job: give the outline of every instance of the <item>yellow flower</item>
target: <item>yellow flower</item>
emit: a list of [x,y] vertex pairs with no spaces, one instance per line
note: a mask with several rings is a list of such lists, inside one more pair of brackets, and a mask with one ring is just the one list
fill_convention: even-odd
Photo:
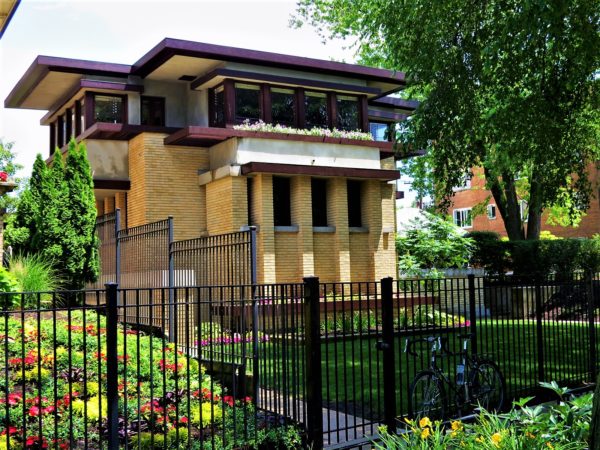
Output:
[[419,425],[421,428],[430,427],[432,425],[430,420],[427,416],[419,420]]
[[478,437],[474,440],[479,443],[483,443],[485,441],[480,437]]
[[457,431],[463,430],[462,429],[463,427],[460,421],[453,421],[451,424],[451,426],[452,430]]
[[454,438],[457,436],[457,432],[456,431],[452,431],[450,434],[451,437]]
[[412,426],[414,422],[414,421],[408,418],[405,418],[405,421],[407,424]]
[[423,439],[427,439],[430,435],[430,428],[427,427],[423,429],[421,433],[421,438]]
[[496,447],[499,447],[499,444],[502,440],[502,435],[499,433],[494,433],[491,437],[491,439],[493,443]]
[[553,449],[554,449],[553,445],[549,442],[546,443],[546,444],[548,448]]
[[535,439],[535,435],[530,432],[526,432],[526,437],[533,439]]

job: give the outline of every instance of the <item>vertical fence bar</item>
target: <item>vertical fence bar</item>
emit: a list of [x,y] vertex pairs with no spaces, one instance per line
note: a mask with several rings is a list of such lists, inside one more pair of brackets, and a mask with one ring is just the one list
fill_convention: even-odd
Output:
[[117,291],[118,285],[115,283],[106,283],[106,305],[107,309],[106,330],[106,349],[107,371],[107,390],[106,394],[107,402],[107,416],[108,450],[117,450],[119,447],[118,424],[118,357],[117,338],[118,328]]
[[176,342],[177,332],[177,321],[176,310],[174,302],[174,253],[173,249],[174,241],[174,236],[173,217],[169,215],[168,220],[168,288],[169,286],[168,294],[169,304],[168,308],[169,322],[169,342]]
[[115,228],[114,232],[115,240],[115,281],[117,285],[120,285],[121,279],[120,281],[121,259],[121,254],[120,235],[119,235],[121,223],[121,210],[117,207],[115,214]]
[[323,446],[322,382],[321,350],[320,335],[320,314],[319,277],[304,277],[304,306],[305,328],[306,381],[307,427],[308,441],[313,450],[321,450]]
[[594,275],[593,271],[587,271],[585,278],[587,295],[588,305],[589,335],[589,367],[591,378],[589,381],[594,382],[596,381],[597,373],[597,360],[596,341],[595,318],[595,303],[594,280]]
[[393,279],[389,277],[381,279],[381,309],[382,333],[383,343],[379,346],[383,352],[384,413],[384,423],[387,427],[390,433],[395,433],[396,429],[396,374],[394,340],[393,307]]
[[257,242],[256,238],[257,230],[256,226],[250,226],[250,274],[251,290],[252,312],[252,335],[253,357],[253,367],[252,376],[254,400],[256,405],[260,405],[259,390],[260,383],[259,380],[259,329],[258,324],[259,316],[258,301],[256,293],[257,289]]
[[541,278],[536,276],[535,279],[535,298],[536,320],[536,334],[537,354],[538,376],[538,382],[545,381],[544,353],[543,328],[542,318],[543,320],[543,304],[542,299]]
[[477,338],[477,334],[476,301],[475,278],[475,274],[468,274],[468,289],[469,307],[469,311],[470,331],[472,334],[472,338],[471,342],[472,348],[472,352],[476,355],[478,351]]

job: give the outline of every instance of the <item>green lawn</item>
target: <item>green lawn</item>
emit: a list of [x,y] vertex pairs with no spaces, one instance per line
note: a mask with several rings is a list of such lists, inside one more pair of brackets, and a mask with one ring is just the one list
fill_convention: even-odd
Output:
[[[322,343],[323,383],[323,398],[327,405],[364,417],[380,414],[383,408],[383,368],[382,353],[375,348],[377,339],[373,337]],[[478,336],[479,354],[488,356],[499,364],[506,379],[509,396],[520,397],[527,395],[538,383],[538,357],[535,320],[487,320],[478,322]],[[588,323],[549,322],[543,324],[543,342],[545,381],[555,380],[564,384],[577,384],[580,380],[588,378]],[[288,391],[294,386],[303,386],[303,353],[300,345],[282,341],[275,340],[261,345],[262,359],[260,370],[261,386]],[[395,342],[396,372],[396,394],[403,413],[407,411],[407,398],[408,387],[414,375],[428,364],[426,346],[422,347],[424,358],[419,361],[403,352],[405,338],[397,338]],[[457,361],[449,356],[441,362],[452,371]],[[458,350],[460,343],[453,335],[448,335],[451,349]]]

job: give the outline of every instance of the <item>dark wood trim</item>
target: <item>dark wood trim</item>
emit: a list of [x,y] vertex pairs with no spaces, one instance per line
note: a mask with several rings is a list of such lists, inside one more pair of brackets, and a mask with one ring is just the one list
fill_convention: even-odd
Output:
[[368,109],[368,117],[373,118],[380,119],[384,121],[395,122],[400,122],[406,119],[411,115],[405,114],[388,111],[383,111]]
[[82,130],[82,115],[81,100],[77,100],[75,103],[75,136],[79,136],[81,134]]
[[399,170],[374,169],[352,168],[323,166],[314,166],[256,162],[251,162],[241,166],[241,171],[244,176],[253,173],[266,173],[290,175],[298,175],[353,178],[368,179],[379,179],[383,181],[397,180],[400,176]]
[[407,100],[394,97],[380,97],[382,98],[373,99],[369,101],[369,105],[374,106],[390,107],[391,106],[395,108],[408,110],[411,111],[415,110],[420,104],[420,102],[412,100]]
[[54,122],[52,122],[49,127],[50,133],[49,142],[50,140],[49,147],[49,152],[50,156],[52,156],[55,150],[56,146],[56,127]]
[[305,110],[305,90],[302,88],[298,88],[296,91],[296,124],[298,129],[304,129],[306,125]]
[[233,126],[235,123],[235,88],[233,80],[224,80],[223,84],[224,88],[224,118],[225,126]]
[[218,68],[197,79],[190,84],[190,88],[194,90],[217,77],[238,79],[238,81],[251,83],[264,82],[276,83],[282,87],[289,87],[300,86],[328,90],[343,91],[374,95],[380,95],[381,89],[377,88],[341,83],[328,82],[310,79],[289,77],[277,75],[242,71],[224,68]]
[[104,81],[84,79],[80,81],[80,89],[102,89],[114,91],[129,92],[133,92],[144,93],[144,86],[135,84],[119,83]]
[[126,191],[130,190],[130,180],[112,179],[104,179],[94,178],[93,181],[94,185],[94,189],[104,189],[111,190]]
[[71,138],[73,135],[72,111],[72,110],[73,109],[69,108],[65,110],[66,126],[66,141],[68,142]]
[[328,128],[332,129],[337,127],[337,95],[333,92],[329,92],[327,95],[327,120]]
[[366,96],[359,96],[359,121],[360,127],[363,132],[370,132],[369,122],[368,103]]
[[181,129],[173,127],[162,127],[142,125],[119,124],[98,122],[84,130],[82,134],[77,137],[78,142],[85,139],[116,140],[128,140],[144,132],[158,133],[172,135]]
[[396,84],[403,86],[405,82],[405,73],[351,64],[267,52],[168,38],[160,42],[135,63],[132,68],[133,74],[144,77],[150,74],[173,56],[179,55],[227,61],[247,63],[265,66],[286,68],[326,74],[331,74]]
[[64,137],[63,124],[64,126],[64,118],[62,115],[57,117],[57,145],[60,149],[65,144]]
[[264,122],[268,123],[272,123],[272,106],[271,87],[267,84],[261,84],[261,118]]
[[0,40],[4,34],[4,33],[13,17],[16,11],[20,4],[21,0],[15,0],[12,5],[7,15],[4,19],[2,24],[0,26]]
[[84,130],[88,129],[95,123],[94,116],[94,101],[92,92],[86,92],[85,95],[84,107],[85,109],[84,116],[85,114],[84,126]]

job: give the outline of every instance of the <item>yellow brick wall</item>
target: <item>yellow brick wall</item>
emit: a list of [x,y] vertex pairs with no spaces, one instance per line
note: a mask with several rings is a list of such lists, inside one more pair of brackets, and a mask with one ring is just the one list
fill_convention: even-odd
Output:
[[210,235],[227,233],[237,231],[243,226],[248,224],[247,200],[246,177],[234,177],[228,176],[208,183],[205,188],[207,228]]
[[343,281],[338,276],[337,270],[339,262],[335,249],[336,245],[335,240],[335,235],[331,233],[314,233],[314,240],[315,274],[323,282]]
[[115,208],[120,209],[121,213],[121,229],[127,228],[127,220],[126,222],[127,214],[127,192],[116,192],[115,195]]
[[264,283],[276,283],[276,263],[273,212],[272,176],[269,174],[259,174],[253,178],[252,218],[252,222],[259,227],[259,231],[257,235],[257,274],[259,282]]
[[370,281],[374,280],[373,273],[373,256],[370,251],[369,244],[369,233],[350,233],[350,245],[351,267],[351,281],[355,282],[362,281]]
[[299,253],[297,233],[279,232],[275,232],[274,236],[275,248],[276,272],[276,279],[277,283],[296,282],[302,278],[302,274],[299,268]]
[[[298,226],[299,230],[296,236],[296,242],[297,272],[291,281],[297,281],[306,276],[314,275],[315,271],[314,261],[312,219],[311,184],[311,178],[307,176],[296,176],[291,179],[291,219],[293,224]],[[284,257],[278,257],[277,261],[283,261]]]
[[201,227],[202,222],[198,219],[206,212],[202,202],[201,191],[197,181],[198,170],[209,168],[208,149],[183,146],[164,146],[165,133],[143,133],[129,141],[129,165],[131,188],[127,199],[128,225],[135,226],[164,219],[171,214],[174,218],[175,240],[197,237],[204,231]]
[[108,214],[114,212],[115,210],[115,198],[113,197],[105,197],[104,200],[104,214]]

